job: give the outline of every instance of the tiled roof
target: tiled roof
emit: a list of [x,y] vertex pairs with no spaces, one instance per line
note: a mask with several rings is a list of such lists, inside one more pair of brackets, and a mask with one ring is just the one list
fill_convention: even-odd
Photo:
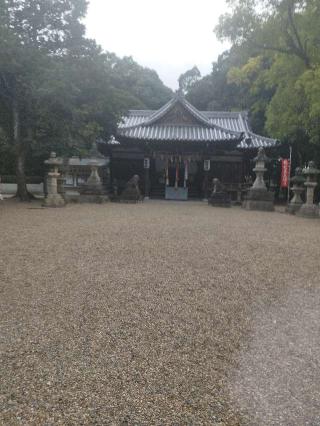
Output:
[[[273,139],[254,134],[249,127],[247,112],[229,112],[199,111],[183,98],[180,96],[176,96],[157,111],[145,110],[130,110],[127,116],[123,117],[123,121],[118,125],[118,135],[130,139],[156,141],[174,141],[215,142],[232,140],[239,141],[238,148],[248,149],[248,148],[271,147],[275,146],[278,142]],[[174,107],[178,103],[194,118],[194,122],[190,124],[172,124],[163,122],[165,117]]]
[[237,140],[241,138],[241,134],[227,131],[229,130],[220,128],[216,126],[208,127],[202,126],[158,125],[153,125],[149,126],[139,125],[140,126],[128,127],[119,127],[119,134],[127,138],[146,140],[173,141],[214,141]]

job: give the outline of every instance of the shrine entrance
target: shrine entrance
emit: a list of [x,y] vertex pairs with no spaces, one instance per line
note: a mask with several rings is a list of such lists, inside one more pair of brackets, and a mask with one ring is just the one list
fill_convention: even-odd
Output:
[[164,198],[168,200],[187,200],[190,198],[201,198],[201,191],[202,173],[198,174],[202,169],[197,156],[184,154],[184,155],[164,153],[153,153],[154,160],[151,163],[150,177],[151,183],[151,198]]
[[170,200],[181,200],[183,201],[188,199],[188,160],[185,160],[178,156],[174,157],[167,161],[166,176],[165,199]]

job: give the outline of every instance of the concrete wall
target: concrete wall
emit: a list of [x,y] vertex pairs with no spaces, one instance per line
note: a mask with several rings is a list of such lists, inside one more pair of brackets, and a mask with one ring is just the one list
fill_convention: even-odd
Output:
[[[6,195],[15,195],[15,194],[17,190],[17,184],[4,183],[0,183],[0,193],[5,196]],[[27,184],[27,187],[28,191],[34,195],[43,195],[44,193],[44,187],[43,183],[39,184]]]

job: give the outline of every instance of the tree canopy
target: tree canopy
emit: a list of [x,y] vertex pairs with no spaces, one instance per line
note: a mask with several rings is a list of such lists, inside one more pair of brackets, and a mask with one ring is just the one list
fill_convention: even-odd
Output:
[[215,31],[220,39],[230,41],[232,45],[231,49],[220,56],[213,64],[211,73],[188,86],[187,98],[200,109],[249,110],[252,125],[255,131],[277,138],[294,146],[294,151],[302,164],[313,155],[320,160],[320,123],[319,119],[320,105],[320,33],[320,4],[318,0],[227,0],[229,12],[221,16]]
[[18,194],[21,199],[28,199],[25,176],[27,167],[29,173],[39,165],[52,149],[63,155],[82,153],[90,146],[93,140],[99,137],[107,138],[113,133],[122,114],[129,108],[158,108],[170,98],[171,90],[164,86],[155,71],[140,66],[131,57],[120,59],[115,55],[101,50],[93,41],[85,38],[85,28],[82,21],[87,9],[87,0],[0,0],[0,156],[6,160],[0,162],[0,172],[12,173],[14,164],[18,187]]
[[186,94],[195,83],[201,78],[201,74],[198,68],[199,67],[194,66],[194,67],[186,71],[185,73],[181,74],[178,80],[179,84],[179,88],[182,93]]
[[286,140],[295,146],[301,161],[305,161],[311,150],[313,154],[319,156],[320,138],[320,124],[319,120],[320,102],[319,98],[320,84],[320,50],[319,46],[320,10],[319,0],[228,0],[232,12],[222,16],[216,31],[220,38],[229,40],[241,51],[248,56],[247,62],[231,68],[228,73],[228,81],[246,89],[250,95],[257,95],[257,99],[251,107],[255,107],[258,99],[267,101],[263,107],[265,111],[265,130],[281,140]]

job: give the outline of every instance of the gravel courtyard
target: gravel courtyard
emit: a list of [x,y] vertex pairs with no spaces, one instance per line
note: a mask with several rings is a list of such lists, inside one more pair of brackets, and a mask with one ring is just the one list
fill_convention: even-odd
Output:
[[213,208],[199,202],[184,203],[153,201],[142,204],[71,205],[63,209],[42,209],[38,203],[24,204],[6,200],[0,206],[0,425],[9,425],[320,425],[320,221],[293,217],[280,213],[247,212],[239,208],[225,209]]

